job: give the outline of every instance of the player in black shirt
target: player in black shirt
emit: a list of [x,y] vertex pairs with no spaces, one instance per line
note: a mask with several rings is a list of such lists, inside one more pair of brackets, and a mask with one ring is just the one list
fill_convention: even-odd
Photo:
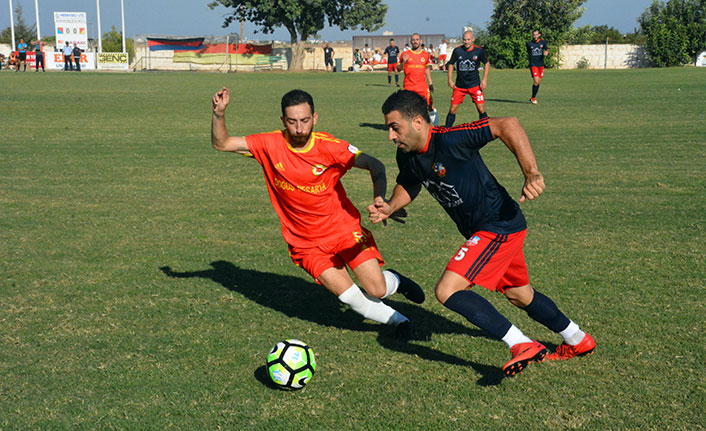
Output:
[[[481,119],[487,116],[485,108],[483,90],[487,89],[487,79],[490,66],[487,56],[482,48],[474,45],[475,38],[472,31],[466,31],[463,35],[463,45],[455,48],[447,64],[448,82],[449,87],[453,90],[449,112],[446,118],[446,127],[451,127],[455,121],[455,116],[459,106],[463,101],[466,95],[470,95],[475,104]],[[484,66],[484,75],[481,81],[478,70],[483,63]],[[458,70],[455,83],[453,77],[454,69]]]
[[451,217],[466,241],[450,261],[435,288],[436,297],[446,307],[462,315],[470,322],[509,345],[512,357],[503,367],[504,375],[511,376],[519,372],[532,361],[543,361],[548,351],[543,345],[527,337],[484,298],[468,289],[475,285],[503,293],[512,304],[526,311],[530,317],[562,336],[564,342],[547,358],[561,360],[592,353],[596,342],[559,310],[553,301],[531,287],[523,252],[523,244],[526,233],[526,223],[519,206],[488,170],[478,151],[490,141],[499,137],[515,156],[526,179],[519,202],[538,197],[545,188],[543,177],[539,171],[528,137],[516,118],[487,118],[450,128],[431,126],[425,100],[415,93],[403,90],[392,94],[382,106],[389,137],[398,146],[397,157],[399,173],[393,194],[388,202],[378,197],[368,208],[370,220],[376,224],[410,203],[424,186]]
[[395,76],[395,82],[397,87],[399,87],[399,79],[397,67],[400,50],[396,45],[394,39],[390,39],[388,47],[384,50],[384,55],[387,55],[388,87],[391,86],[391,75],[394,70]]
[[549,54],[549,48],[546,41],[542,40],[539,30],[533,30],[533,40],[526,43],[526,47],[528,55],[530,70],[533,78],[532,95],[529,103],[537,104],[536,96],[539,89],[540,83],[543,77],[544,67],[544,57]]

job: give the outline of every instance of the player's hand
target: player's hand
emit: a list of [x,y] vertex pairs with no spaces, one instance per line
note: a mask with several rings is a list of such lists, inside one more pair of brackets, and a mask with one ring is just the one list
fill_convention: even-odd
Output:
[[429,84],[429,90],[432,94],[434,92],[434,88],[433,84]]
[[390,217],[391,209],[387,201],[378,195],[374,200],[373,204],[369,205],[367,209],[369,213],[369,220],[374,224],[382,222],[386,225],[386,220]]
[[451,80],[449,80],[448,83],[449,88],[453,89],[452,90],[456,88],[455,83]]
[[223,116],[227,107],[229,103],[229,90],[225,87],[224,87],[214,95],[212,99],[212,109],[215,114],[219,116]]
[[480,89],[482,90],[486,90],[487,88],[487,82],[486,80],[482,80],[480,84]]
[[526,177],[525,184],[522,190],[522,195],[519,202],[523,202],[527,199],[532,200],[536,198],[544,191],[545,187],[544,178],[540,173],[536,173],[536,174]]

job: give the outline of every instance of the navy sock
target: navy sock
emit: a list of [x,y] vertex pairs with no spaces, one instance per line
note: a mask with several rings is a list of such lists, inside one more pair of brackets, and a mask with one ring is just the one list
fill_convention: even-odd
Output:
[[392,83],[391,82],[391,75],[388,75],[388,84]]
[[398,83],[399,81],[399,77],[397,73],[395,76],[395,82]]
[[450,127],[453,126],[456,116],[457,115],[449,113],[446,118],[445,125],[446,127]]
[[527,307],[523,308],[532,319],[542,324],[554,332],[559,333],[568,327],[570,320],[562,313],[551,299],[539,292],[535,290],[532,302]]
[[448,298],[444,304],[445,307],[464,316],[469,322],[486,331],[496,339],[501,340],[506,334],[512,325],[508,320],[493,307],[491,303],[481,296],[469,290],[463,290],[455,293]]
[[479,119],[487,118],[488,116],[487,112],[482,112],[484,113],[479,113]]
[[533,85],[532,88],[532,97],[535,98],[537,94],[539,89],[539,85]]

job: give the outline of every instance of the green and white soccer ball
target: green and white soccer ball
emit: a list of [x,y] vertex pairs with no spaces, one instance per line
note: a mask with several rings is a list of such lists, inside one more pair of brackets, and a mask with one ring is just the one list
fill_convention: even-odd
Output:
[[302,341],[294,339],[287,339],[277,343],[272,349],[267,357],[266,365],[268,373],[272,381],[280,388],[293,390],[302,388],[312,377],[316,369],[316,363],[314,354],[311,348]]

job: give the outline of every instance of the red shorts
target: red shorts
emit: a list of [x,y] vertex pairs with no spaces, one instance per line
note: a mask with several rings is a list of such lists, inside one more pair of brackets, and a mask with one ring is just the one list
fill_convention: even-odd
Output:
[[443,55],[439,55],[439,64],[440,66],[444,66],[445,61],[446,63],[447,55],[445,54],[441,54]]
[[396,68],[398,63],[388,63],[387,66],[387,71],[390,72],[397,72]]
[[405,88],[403,89],[408,90],[416,93],[423,97],[426,101],[427,105],[431,105],[431,92],[430,92],[428,87],[419,87],[415,88]]
[[476,86],[471,88],[454,88],[452,93],[451,104],[454,105],[460,105],[463,101],[466,95],[470,95],[473,101],[476,105],[480,105],[484,104],[484,96],[480,86]]
[[529,284],[528,272],[523,252],[523,244],[527,231],[525,230],[511,234],[499,234],[483,231],[477,232],[469,239],[465,243],[447,265],[446,270],[453,272],[465,278],[473,285],[478,285],[493,291],[503,292],[507,288],[523,286]]
[[544,67],[543,66],[541,67],[531,66],[530,68],[532,77],[538,77],[543,78]]
[[333,267],[340,267],[346,265],[352,269],[364,262],[371,259],[377,259],[380,265],[384,265],[384,260],[378,250],[372,232],[359,226],[359,230],[352,230],[346,235],[334,239],[318,246],[307,248],[288,246],[291,259],[308,273],[318,282],[318,277],[326,270]]

